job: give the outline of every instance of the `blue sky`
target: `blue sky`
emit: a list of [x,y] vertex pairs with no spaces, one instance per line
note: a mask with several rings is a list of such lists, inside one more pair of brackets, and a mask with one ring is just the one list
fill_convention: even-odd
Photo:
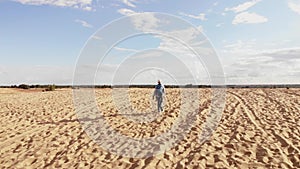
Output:
[[[217,0],[213,1],[195,0],[186,1],[178,0],[93,0],[16,0],[12,1],[0,1],[0,81],[0,85],[5,85],[25,83],[42,84],[54,83],[59,84],[72,84],[73,73],[78,56],[89,38],[102,27],[121,17],[147,12],[159,12],[174,15],[192,24],[205,34],[215,48],[224,70],[226,83],[230,84],[253,83],[257,84],[276,83],[300,83],[300,0],[239,0],[233,1]],[[110,61],[123,59],[141,50],[149,48],[160,48],[163,40],[156,36],[144,36],[127,40],[117,45],[108,56]],[[104,83],[110,83],[110,79],[103,77],[112,76],[113,70],[98,78]],[[145,74],[145,79],[149,76]]]

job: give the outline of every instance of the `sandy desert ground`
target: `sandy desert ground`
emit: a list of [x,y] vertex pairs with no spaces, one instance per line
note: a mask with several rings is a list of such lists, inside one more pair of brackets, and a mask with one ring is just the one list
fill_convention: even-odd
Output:
[[[0,168],[300,168],[300,89],[227,89],[226,104],[219,124],[216,130],[208,140],[202,144],[197,141],[202,130],[207,114],[210,109],[210,89],[189,89],[199,93],[199,108],[196,121],[191,129],[182,140],[168,151],[142,159],[130,157],[125,157],[108,152],[97,144],[87,135],[77,117],[73,103],[72,89],[61,89],[51,92],[32,91],[12,89],[0,89],[0,119],[1,123],[0,134]],[[100,108],[109,124],[117,131],[124,135],[140,138],[154,137],[169,129],[180,113],[180,89],[167,89],[167,97],[164,112],[157,115],[156,119],[145,123],[135,122],[126,118],[118,111],[111,98],[111,89],[96,89],[96,99]],[[129,89],[131,107],[142,112],[147,110],[151,103],[151,89]]]

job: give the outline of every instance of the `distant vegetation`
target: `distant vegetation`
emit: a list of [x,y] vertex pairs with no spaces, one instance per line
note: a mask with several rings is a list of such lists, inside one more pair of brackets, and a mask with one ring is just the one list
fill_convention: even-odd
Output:
[[[62,88],[71,88],[75,89],[82,88],[154,88],[155,84],[149,85],[79,85],[75,86],[67,85],[54,85],[56,84],[48,85],[41,85],[37,84],[33,85],[23,84],[19,84],[21,85],[1,86],[0,87],[3,88],[18,88],[23,89],[38,88],[45,89],[45,91],[54,91],[55,89]],[[223,86],[213,85],[201,85],[188,84],[184,85],[165,85],[166,88],[233,88],[231,89],[238,88],[274,88],[272,89],[279,88],[287,88],[285,89],[294,88],[300,88],[300,84],[279,84],[271,85],[273,84],[263,85],[227,85]]]
[[[250,84],[252,85],[201,85],[187,84],[185,85],[165,85],[166,88],[233,88],[231,89],[238,88],[274,88],[272,89],[281,88],[287,88],[285,89],[294,88],[300,88],[300,84],[265,84],[259,85],[261,84],[256,85]],[[154,85],[79,85],[71,87],[75,89],[80,88],[153,88],[156,86]]]
[[56,87],[54,84],[53,85],[49,85],[46,89],[46,91],[54,91]]
[[18,86],[18,88],[25,89],[30,89],[30,86],[26,84],[22,84]]
[[[56,85],[55,84],[49,85],[31,85],[25,84],[21,84],[19,85],[3,86],[0,87],[7,88],[16,88],[25,89],[38,88],[45,89],[45,91],[54,91],[56,89]],[[71,86],[59,86],[59,88],[71,88]]]

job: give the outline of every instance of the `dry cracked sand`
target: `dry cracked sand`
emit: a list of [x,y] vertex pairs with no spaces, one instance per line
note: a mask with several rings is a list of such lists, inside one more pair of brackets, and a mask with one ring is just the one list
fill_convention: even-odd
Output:
[[[32,91],[2,88],[0,92],[0,119],[1,123],[0,134],[0,168],[300,168],[300,89],[227,89],[225,109],[216,131],[203,144],[199,143],[198,139],[210,108],[210,89],[189,89],[199,93],[199,108],[195,122],[183,139],[167,151],[145,158],[138,158],[121,156],[110,152],[100,146],[87,135],[79,121],[74,109],[72,89],[61,89],[51,92]],[[111,97],[111,89],[96,89],[96,100],[108,124],[118,132],[131,138],[150,138],[158,135],[169,129],[180,114],[180,89],[167,89],[167,96],[164,112],[155,116],[154,120],[143,123],[128,119],[119,112]],[[130,89],[129,95],[132,108],[145,113],[151,104],[151,89]],[[127,107],[123,107],[125,112]]]

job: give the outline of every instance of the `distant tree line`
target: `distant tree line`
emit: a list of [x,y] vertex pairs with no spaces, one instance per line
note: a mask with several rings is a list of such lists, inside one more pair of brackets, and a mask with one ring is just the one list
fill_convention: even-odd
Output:
[[[22,84],[18,85],[4,86],[0,86],[2,88],[14,88],[25,89],[38,88],[42,88],[46,90],[44,91],[53,91],[58,87],[54,84],[50,85],[31,85],[25,84]],[[70,86],[59,86],[59,88],[68,88],[72,86]]]
[[[288,88],[286,89],[293,88],[300,88],[300,84],[277,84],[271,85],[273,84],[267,85],[199,85],[188,84],[184,85],[165,85],[166,88],[275,88]],[[76,85],[78,86],[73,86],[73,88],[153,88],[156,86],[154,85],[94,85]]]
[[[35,84],[37,85],[19,84],[21,85],[1,86],[0,87],[3,88],[16,88],[25,89],[38,88],[42,88],[46,90],[47,91],[53,91],[58,88],[71,88],[75,89],[80,88],[153,88],[156,86],[154,85],[74,85],[76,86],[68,85],[54,85],[56,84],[48,85],[43,85]],[[263,85],[228,85],[224,86],[216,85],[199,85],[188,84],[184,85],[165,85],[166,88],[288,88],[286,89],[293,88],[300,88],[300,84],[277,84],[271,85],[273,84]]]

